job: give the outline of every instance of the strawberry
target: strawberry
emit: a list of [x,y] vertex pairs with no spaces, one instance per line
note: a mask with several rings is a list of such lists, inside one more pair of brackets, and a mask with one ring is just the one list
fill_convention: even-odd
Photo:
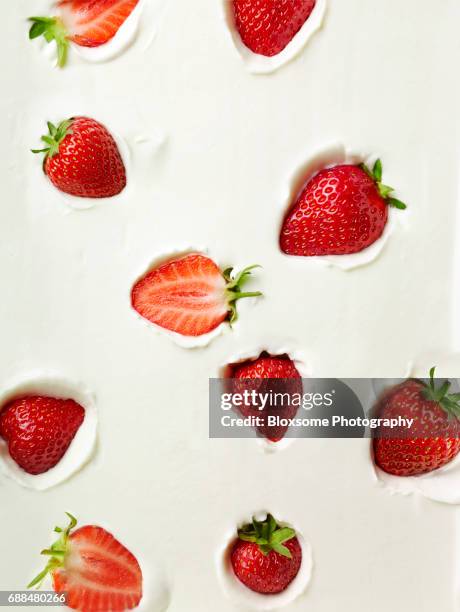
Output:
[[254,53],[270,57],[279,54],[290,42],[302,27],[309,17],[315,6],[316,0],[266,0],[233,0],[233,7],[235,26],[244,44]]
[[302,556],[302,550],[294,529],[280,526],[270,513],[264,521],[257,521],[254,517],[252,523],[238,530],[238,539],[233,546],[231,553],[231,563],[236,576],[247,588],[262,594],[275,594],[284,591],[297,575],[301,566]]
[[233,372],[233,377],[239,379],[279,379],[300,378],[300,374],[296,368],[294,362],[286,355],[280,355],[272,356],[264,351],[256,360],[250,360],[237,364],[232,368]]
[[48,549],[43,550],[41,554],[49,557],[49,562],[43,571],[29,584],[28,589],[36,585],[38,589],[47,575],[51,575],[55,592],[66,595],[66,606],[84,612],[100,612],[121,611],[137,607],[142,597],[142,571],[135,556],[107,531],[100,527],[92,525],[84,526],[74,531],[78,521],[67,512],[71,524],[65,529],[56,526],[55,531],[60,534],[58,540]]
[[58,65],[62,67],[66,62],[68,52],[69,42],[85,47],[97,47],[106,43],[114,37],[119,29],[135,8],[140,0],[61,0],[57,2],[58,16],[54,17],[33,17],[29,19],[32,23],[29,33],[29,38],[34,39],[43,35],[47,43],[56,42],[58,54]]
[[237,320],[236,301],[242,298],[260,296],[260,292],[242,293],[241,288],[251,274],[251,270],[257,266],[247,267],[234,277],[231,267],[223,272],[211,259],[199,253],[191,253],[167,262],[150,271],[134,285],[131,296],[133,308],[144,318],[161,327],[185,336],[200,336],[211,331],[224,321],[228,320],[230,324]]
[[377,405],[377,414],[379,418],[388,419],[401,417],[415,420],[409,433],[405,430],[391,429],[382,425],[376,432],[373,442],[374,456],[376,464],[387,473],[399,476],[415,476],[431,472],[449,463],[460,451],[460,393],[448,394],[451,383],[447,380],[437,387],[434,377],[435,367],[430,372],[430,380],[428,384],[418,379],[409,379],[393,387],[384,394]]
[[[264,352],[256,359],[233,365],[231,375],[233,379],[231,389],[233,393],[242,393],[246,390],[264,394],[281,393],[285,399],[285,394],[302,393],[301,377],[293,361],[286,355],[273,356]],[[252,403],[238,408],[244,417],[251,416],[260,418],[263,422],[256,428],[262,436],[273,442],[278,442],[283,438],[288,429],[288,425],[269,425],[267,421],[269,416],[277,415],[283,419],[290,419],[296,415],[298,406],[286,401],[281,405],[272,406],[268,405],[261,410],[259,405]]]
[[46,148],[31,151],[35,153],[45,153],[44,166],[44,172],[55,186],[61,191],[74,196],[90,198],[103,198],[115,196],[121,192],[126,186],[126,174],[123,162],[115,140],[104,126],[93,119],[85,117],[75,117],[60,123],[57,127],[48,121],[49,134],[42,137],[42,141],[46,143]]
[[324,169],[310,179],[299,195],[284,221],[280,237],[280,246],[282,251],[290,255],[312,256],[325,255],[340,255],[356,253],[368,247],[381,236],[387,222],[389,206],[401,209],[407,208],[401,201],[391,196],[394,190],[382,183],[382,163],[378,159],[371,172],[365,164],[357,165],[339,165]]
[[46,472],[57,464],[66,452],[82,423],[85,417],[85,411],[81,406],[71,399],[61,399],[42,396],[28,396],[9,402],[0,413],[0,435],[7,443],[10,456],[27,473],[35,475]]

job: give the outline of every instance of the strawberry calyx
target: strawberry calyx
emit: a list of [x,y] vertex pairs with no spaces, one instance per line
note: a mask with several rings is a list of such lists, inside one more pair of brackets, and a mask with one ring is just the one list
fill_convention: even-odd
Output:
[[359,166],[375,183],[380,196],[384,199],[389,206],[402,210],[406,209],[407,207],[405,203],[398,199],[393,197],[392,194],[395,190],[382,182],[383,169],[381,160],[377,159],[371,170],[365,163],[360,164]]
[[57,62],[59,67],[63,67],[66,64],[69,45],[68,33],[64,25],[60,19],[56,17],[39,17],[35,16],[28,19],[33,23],[29,31],[29,39],[34,39],[43,36],[47,43],[56,42],[57,50]]
[[257,297],[262,295],[262,293],[258,291],[254,292],[242,292],[242,287],[247,281],[251,275],[253,269],[262,267],[258,265],[251,265],[253,266],[246,267],[235,276],[233,276],[233,268],[227,268],[223,273],[224,278],[227,282],[225,293],[230,310],[229,323],[231,324],[235,322],[238,318],[236,303],[239,299],[253,297]]
[[274,551],[283,556],[291,559],[292,555],[289,549],[282,544],[296,537],[296,533],[294,529],[280,526],[271,514],[267,514],[265,521],[258,521],[254,516],[251,524],[247,524],[238,530],[238,537],[241,541],[256,543],[261,551],[265,556]]
[[38,590],[48,574],[63,566],[65,558],[69,551],[69,546],[68,542],[70,534],[77,524],[77,520],[74,516],[67,512],[66,513],[70,520],[69,525],[64,530],[60,527],[55,527],[54,531],[60,535],[57,541],[53,543],[49,549],[45,549],[41,551],[41,554],[50,557],[45,569],[37,575],[27,586],[27,588],[36,587]]
[[40,138],[47,146],[41,149],[32,149],[31,151],[36,154],[41,153],[45,153],[45,159],[53,157],[59,153],[59,148],[61,143],[67,135],[72,134],[71,126],[73,122],[73,119],[69,119],[61,122],[56,126],[50,122],[47,122],[49,133],[48,135],[44,135]]
[[436,367],[432,367],[430,370],[430,380],[428,384],[423,381],[420,381],[424,388],[424,395],[427,400],[435,402],[441,406],[450,417],[460,419],[460,393],[448,393],[451,386],[451,382],[446,380],[438,386],[436,385],[435,376]]

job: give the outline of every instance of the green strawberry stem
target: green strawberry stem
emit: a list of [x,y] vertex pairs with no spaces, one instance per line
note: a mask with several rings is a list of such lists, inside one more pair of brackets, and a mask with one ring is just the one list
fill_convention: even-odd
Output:
[[72,134],[71,126],[73,121],[73,119],[63,121],[56,126],[50,122],[47,123],[49,134],[41,137],[41,140],[48,146],[41,149],[32,149],[31,151],[36,154],[41,153],[45,153],[45,159],[53,157],[59,153],[59,147],[61,143],[68,134]]
[[226,269],[222,274],[227,282],[226,289],[226,294],[230,310],[229,322],[232,324],[238,319],[238,315],[236,306],[236,302],[242,298],[257,297],[262,295],[262,293],[258,291],[254,292],[242,292],[241,288],[247,281],[251,275],[253,269],[260,267],[259,265],[254,265],[247,267],[240,272],[234,277],[232,276],[233,268]]
[[53,572],[56,569],[63,566],[64,559],[68,552],[68,540],[71,532],[77,524],[77,520],[74,516],[67,512],[66,513],[70,520],[69,524],[65,530],[60,527],[55,527],[54,532],[61,534],[58,539],[49,549],[45,549],[40,552],[43,555],[49,556],[50,558],[44,570],[37,575],[27,586],[27,588],[31,588],[35,586],[39,589],[43,581],[49,573]]
[[256,543],[263,554],[268,555],[272,550],[285,557],[292,559],[291,551],[283,544],[296,536],[295,529],[280,526],[272,515],[269,513],[264,521],[257,521],[254,516],[251,524],[247,524],[238,530],[238,538],[244,541]]
[[363,163],[359,165],[376,184],[379,193],[389,206],[402,210],[407,208],[406,204],[400,200],[391,196],[395,189],[382,183],[383,169],[381,160],[377,159],[371,171],[366,164]]
[[448,379],[438,386],[436,385],[435,376],[436,367],[432,367],[430,370],[430,382],[428,383],[421,381],[425,389],[424,394],[426,399],[438,403],[447,413],[450,417],[460,419],[460,393],[447,394],[452,384]]
[[29,31],[29,39],[34,39],[43,36],[47,43],[56,42],[57,50],[57,59],[59,67],[63,67],[67,61],[67,57],[69,44],[68,33],[63,24],[58,18],[42,17],[35,17],[37,16],[28,18],[33,23]]

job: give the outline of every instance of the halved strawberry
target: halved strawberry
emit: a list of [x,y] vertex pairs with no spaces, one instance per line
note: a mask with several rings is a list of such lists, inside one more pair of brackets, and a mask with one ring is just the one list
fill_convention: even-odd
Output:
[[43,550],[41,554],[50,557],[47,567],[27,586],[39,588],[47,575],[51,575],[55,592],[66,595],[66,606],[84,612],[98,612],[121,611],[137,607],[142,597],[142,572],[136,557],[107,531],[100,527],[92,525],[84,526],[74,531],[78,521],[70,514],[66,513],[71,520],[66,530],[56,526],[54,531],[60,534],[59,539],[48,549]]
[[249,266],[233,277],[232,268],[222,271],[210,258],[198,253],[192,253],[169,261],[150,271],[134,285],[131,296],[132,306],[140,315],[156,325],[185,336],[199,336],[210,332],[226,320],[232,323],[237,320],[236,301],[242,298],[260,296],[260,292],[242,292],[241,288],[256,266]]
[[89,47],[96,47],[104,44],[113,38],[119,29],[135,8],[140,0],[61,0],[57,3],[58,17],[31,17],[32,26],[29,32],[29,38],[33,39],[43,35],[47,42],[55,41],[58,49],[58,65],[62,67],[66,62],[69,43],[71,41],[80,46]]
[[28,396],[10,401],[0,412],[0,436],[4,438],[8,445],[8,450],[11,457],[23,470],[30,474],[36,475],[44,473],[56,465],[63,457],[84,420],[85,416],[84,408],[71,399],[64,399],[41,396]]

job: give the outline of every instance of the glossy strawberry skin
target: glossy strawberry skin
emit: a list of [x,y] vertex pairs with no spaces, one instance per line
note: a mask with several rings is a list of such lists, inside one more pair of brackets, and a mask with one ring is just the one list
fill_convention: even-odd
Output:
[[84,526],[73,532],[69,537],[68,550],[63,566],[52,573],[54,591],[67,594],[66,605],[70,608],[87,612],[120,611],[134,608],[138,606],[142,596],[142,573],[138,562],[132,553],[128,550],[106,530],[97,526]]
[[280,249],[288,255],[309,256],[340,255],[357,253],[374,243],[383,233],[388,217],[388,204],[380,194],[374,181],[359,165],[339,165],[321,171],[310,180],[299,195],[283,223],[280,238]]
[[243,43],[252,51],[257,54],[269,57],[279,54],[290,42],[302,27],[315,7],[316,0],[233,0],[233,8],[235,24]]
[[245,586],[258,593],[265,594],[276,594],[285,590],[298,574],[302,560],[302,552],[299,540],[295,537],[283,544],[290,551],[292,558],[290,559],[272,550],[265,556],[256,543],[239,540],[236,541],[231,552],[231,561],[234,573]]
[[300,378],[300,375],[294,363],[289,357],[281,355],[274,356],[264,353],[259,358],[234,365],[232,369],[234,378],[245,379],[277,379]]
[[[293,361],[286,355],[273,356],[263,352],[259,358],[234,365],[231,369],[231,376],[234,380],[230,383],[231,393],[242,393],[246,390],[250,391],[254,390],[258,393],[274,393],[293,394],[302,392],[302,386],[301,377]],[[258,417],[263,422],[256,428],[262,436],[273,442],[279,442],[286,434],[289,426],[281,425],[268,425],[268,417],[277,415],[283,419],[291,419],[297,414],[298,406],[287,402],[283,406],[267,407],[262,411],[255,405],[247,406],[243,405],[239,409],[244,417]]]
[[60,15],[68,33],[68,38],[77,45],[87,47],[97,47],[106,43],[113,38],[140,0],[61,0],[58,4]]
[[85,117],[75,117],[66,136],[59,145],[59,152],[55,155],[45,157],[44,171],[54,185],[61,191],[74,196],[89,198],[105,198],[112,197],[120,193],[126,187],[126,173],[123,161],[116,143],[113,137],[103,125],[93,119]]
[[460,451],[460,423],[458,419],[449,417],[445,410],[436,402],[425,399],[425,386],[419,381],[410,379],[392,388],[383,395],[377,406],[376,413],[381,418],[398,418],[415,419],[409,436],[406,430],[400,432],[405,436],[397,439],[397,430],[386,430],[383,426],[378,430],[373,442],[374,459],[376,464],[387,473],[402,477],[415,476],[431,472],[449,463]]
[[62,458],[84,420],[85,412],[83,408],[74,401],[40,396],[30,396],[15,400],[6,405],[0,414],[0,435],[4,438],[8,445],[9,454],[16,463],[29,474],[35,475],[44,473],[56,465]]

